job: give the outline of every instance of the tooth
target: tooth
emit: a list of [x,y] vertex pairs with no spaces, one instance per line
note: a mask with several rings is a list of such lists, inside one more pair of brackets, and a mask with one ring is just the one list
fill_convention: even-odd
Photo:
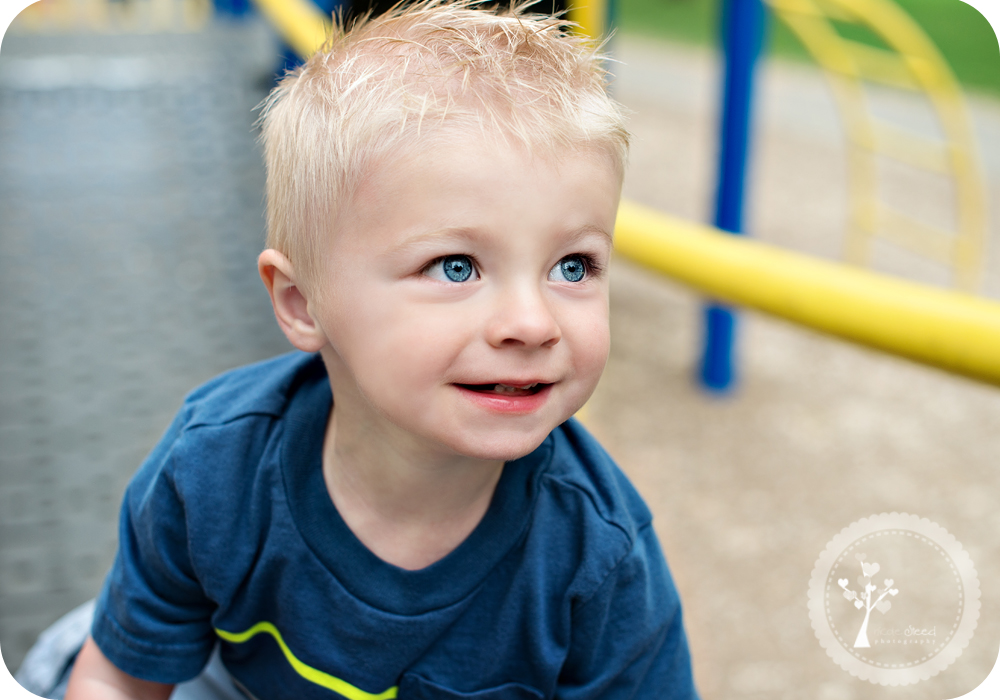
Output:
[[532,384],[522,385],[516,385],[496,384],[494,390],[500,392],[508,392],[528,390],[532,389],[538,386],[537,382]]

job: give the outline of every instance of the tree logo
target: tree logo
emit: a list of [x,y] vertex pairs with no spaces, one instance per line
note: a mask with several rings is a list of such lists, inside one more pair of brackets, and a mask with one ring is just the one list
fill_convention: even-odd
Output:
[[809,586],[809,609],[812,626],[822,646],[838,665],[859,678],[883,685],[907,685],[931,678],[951,664],[967,646],[978,622],[980,592],[978,578],[970,557],[954,537],[934,522],[904,513],[885,513],[856,521],[833,538],[816,561]]
[[855,591],[848,589],[848,579],[839,579],[838,584],[844,591],[844,595],[847,600],[852,601],[857,609],[866,609],[863,621],[854,644],[854,648],[870,648],[867,632],[871,611],[876,608],[881,614],[887,612],[892,604],[888,601],[882,602],[886,595],[896,596],[899,591],[892,587],[895,582],[891,579],[884,579],[884,589],[879,591],[878,586],[872,583],[872,579],[880,570],[880,565],[876,563],[865,563],[866,554],[859,553],[854,556],[860,562],[862,569],[862,574],[858,579],[859,586],[863,587],[864,593],[860,597]]

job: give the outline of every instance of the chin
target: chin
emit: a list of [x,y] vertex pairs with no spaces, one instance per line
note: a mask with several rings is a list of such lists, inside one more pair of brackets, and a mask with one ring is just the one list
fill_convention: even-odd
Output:
[[453,449],[460,454],[472,458],[491,461],[512,461],[530,454],[542,443],[551,431],[546,429],[543,433],[521,434],[523,433],[494,435],[484,439],[476,439],[457,445],[453,445]]

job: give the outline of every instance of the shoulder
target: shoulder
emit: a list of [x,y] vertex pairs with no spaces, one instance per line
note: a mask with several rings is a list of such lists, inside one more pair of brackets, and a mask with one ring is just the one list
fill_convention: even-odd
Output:
[[[539,495],[532,526],[532,535],[540,540],[546,569],[560,569],[572,577],[567,589],[568,595],[578,601],[589,599],[608,578],[630,560],[646,557],[644,541],[652,534],[652,515],[641,497],[615,462],[577,420],[571,419],[553,431],[548,439],[552,449],[551,458],[539,479]],[[564,580],[556,572],[549,570],[551,580]]]
[[188,394],[181,411],[186,428],[224,424],[250,415],[282,416],[289,399],[305,376],[310,376],[322,368],[322,363],[318,356],[299,352],[293,352],[263,361],[230,370],[205,383]]
[[268,458],[281,442],[284,424],[305,385],[313,386],[326,377],[325,368],[319,355],[295,352],[228,371],[194,390],[188,396],[159,448],[167,450],[165,468],[176,480],[194,488],[221,487],[232,488],[234,483],[253,478],[261,464],[276,461]]
[[190,393],[168,429],[130,482],[129,493],[132,498],[148,498],[162,487],[174,492],[181,501],[188,503],[237,492],[253,483],[275,437],[280,437],[281,422],[300,385],[323,370],[319,357],[302,353],[292,353],[229,371],[211,380]]
[[326,374],[319,356],[294,353],[226,372],[191,392],[169,429],[129,483],[122,515],[133,528],[155,535],[180,526],[178,541],[184,540],[193,570],[205,590],[226,590],[230,576],[245,569],[273,520],[276,499],[283,494],[280,466],[288,413],[293,409],[305,385],[313,386]]
[[635,539],[636,533],[651,522],[652,515],[640,495],[619,467],[592,435],[576,419],[572,418],[551,432],[553,452],[551,463],[542,478],[550,487],[573,491],[586,501],[590,514],[622,532],[630,541]]

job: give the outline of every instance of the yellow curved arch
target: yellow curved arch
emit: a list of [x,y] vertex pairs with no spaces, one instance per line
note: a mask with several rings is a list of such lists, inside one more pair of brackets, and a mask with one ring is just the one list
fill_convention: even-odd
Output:
[[[915,21],[891,0],[766,0],[778,16],[792,29],[821,66],[827,71],[849,141],[850,222],[844,258],[859,265],[870,260],[872,240],[880,238],[951,268],[955,287],[971,293],[980,289],[986,234],[986,199],[970,121],[958,83],[941,54]],[[915,168],[950,177],[955,182],[956,226],[953,231],[930,226],[878,201],[877,157],[881,155]],[[945,137],[941,141],[912,133],[874,117],[867,108],[863,80],[927,95]],[[830,20],[861,25],[875,32],[891,50],[881,49],[842,37]]]
[[389,700],[397,697],[398,686],[393,686],[378,694],[368,693],[341,679],[309,666],[297,658],[291,651],[274,625],[269,622],[263,621],[257,623],[244,632],[232,633],[216,628],[215,632],[222,639],[228,642],[236,644],[242,643],[261,633],[269,634],[274,638],[288,662],[301,677],[308,681],[333,691],[350,700]]

